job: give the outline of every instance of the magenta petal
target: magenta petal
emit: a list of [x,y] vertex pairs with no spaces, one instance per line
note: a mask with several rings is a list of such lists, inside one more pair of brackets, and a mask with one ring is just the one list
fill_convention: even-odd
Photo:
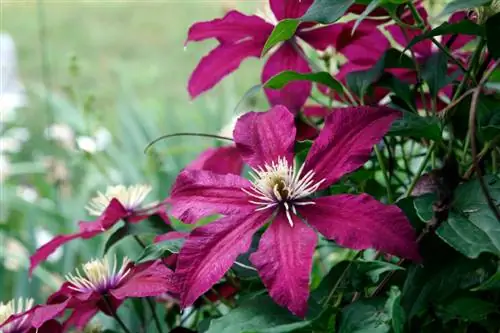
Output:
[[293,153],[296,131],[294,117],[286,107],[278,105],[272,108],[267,112],[250,112],[245,114],[238,119],[233,134],[236,145],[244,161],[253,168],[263,167],[267,163],[277,162],[279,157],[286,158],[289,162],[293,162]]
[[261,18],[255,15],[249,16],[233,10],[229,12],[222,18],[204,22],[199,22],[192,25],[189,30],[188,35],[187,42],[192,41],[199,41],[211,38],[216,38],[221,42],[234,42],[251,37],[265,41],[272,31],[273,26],[265,21]]
[[198,156],[198,158],[191,162],[185,169],[188,170],[204,170],[211,171],[215,173],[226,174],[241,174],[243,167],[243,161],[237,148],[233,145],[230,146],[213,148],[207,149]]
[[281,20],[287,18],[297,18],[303,16],[307,10],[313,2],[313,0],[270,0],[270,5],[271,9],[275,16],[277,20]]
[[[451,45],[448,45],[449,40],[450,42],[451,35],[444,35],[441,42],[443,46],[444,45],[448,46],[452,50],[457,50],[462,48],[476,38],[474,37],[476,36],[462,34],[458,34]],[[467,20],[468,16],[466,11],[461,11],[453,13],[448,21],[450,23],[458,23],[463,20]]]
[[183,239],[187,237],[189,233],[185,232],[172,231],[167,233],[159,235],[154,238],[154,243],[157,243],[169,240],[179,239]]
[[[263,83],[275,75],[283,71],[290,70],[301,73],[309,73],[311,70],[306,60],[292,47],[290,43],[284,43],[276,52],[271,55],[264,66],[261,78]],[[295,81],[278,90],[265,88],[264,90],[271,105],[284,105],[290,109],[293,113],[299,112],[309,96],[312,89],[312,83],[309,81]]]
[[362,166],[368,160],[374,144],[380,141],[394,120],[401,116],[401,112],[385,107],[349,107],[336,109],[326,118],[324,127],[312,146],[305,161],[305,171],[314,170],[316,180],[325,179],[321,188],[326,188],[344,175],[353,171]]
[[307,310],[307,302],[309,295],[309,282],[313,255],[317,242],[317,233],[297,218],[293,227],[290,226],[287,219],[283,214],[279,214],[263,235],[260,241],[258,250],[250,256],[251,263],[256,267],[263,282],[275,302],[287,308],[297,316],[304,317]]
[[223,214],[238,213],[245,209],[247,211],[255,209],[255,205],[249,203],[248,195],[243,192],[242,188],[248,188],[252,185],[248,180],[236,175],[223,175],[203,170],[185,170],[179,174],[171,191],[170,203],[172,204],[171,214],[186,223],[193,223],[204,217],[216,214]]
[[80,232],[102,231],[107,230],[115,225],[119,221],[123,218],[127,217],[130,214],[127,210],[117,199],[113,198],[110,202],[107,207],[98,219],[94,221],[83,221],[79,222],[79,226]]
[[194,229],[184,244],[180,252],[176,270],[176,274],[181,284],[181,306],[185,307],[193,304],[196,299],[212,287],[215,283],[221,279],[236,259],[238,255],[249,250],[253,234],[270,218],[270,211],[264,212],[254,212],[243,214],[227,216],[205,226]]
[[34,254],[30,258],[30,262],[29,275],[31,275],[33,271],[41,262],[45,260],[54,252],[61,246],[70,241],[79,238],[84,238],[84,239],[93,237],[103,231],[98,230],[96,231],[81,232],[67,235],[60,235],[53,238],[53,239],[36,250]]
[[43,305],[36,308],[31,319],[31,323],[33,327],[38,328],[42,327],[42,325],[48,321],[53,319],[57,317],[62,314],[68,305],[69,299],[61,303],[47,305]]
[[98,313],[99,309],[95,306],[83,305],[75,309],[74,309],[72,313],[64,323],[64,331],[66,331],[70,328],[74,326],[82,330],[97,313]]
[[314,200],[316,205],[299,207],[299,212],[308,222],[327,238],[335,241],[342,246],[358,250],[373,248],[382,252],[417,261],[421,259],[418,250],[415,232],[410,223],[402,211],[396,205],[384,205],[367,194],[355,195],[346,194],[319,198]]
[[261,52],[264,45],[265,41],[257,41],[250,39],[235,43],[224,43],[218,46],[202,59],[191,75],[188,85],[188,90],[191,98],[195,98],[202,93],[210,89],[226,76],[236,70],[244,59],[250,57],[260,57]]

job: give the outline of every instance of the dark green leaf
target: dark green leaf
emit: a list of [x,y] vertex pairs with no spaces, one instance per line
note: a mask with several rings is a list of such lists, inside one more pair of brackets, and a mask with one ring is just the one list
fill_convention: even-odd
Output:
[[389,293],[389,297],[385,305],[386,310],[388,314],[391,319],[392,328],[395,333],[403,333],[406,319],[406,315],[400,303],[401,297],[401,293],[397,286],[392,286]]
[[279,306],[271,299],[267,296],[261,295],[245,302],[222,317],[211,321],[209,328],[206,333],[241,333],[245,332],[266,333],[278,333],[291,332],[297,329],[310,325],[310,322],[301,320],[293,315],[287,310]]
[[311,6],[301,19],[303,21],[311,21],[326,24],[334,23],[335,22],[342,17],[352,4],[354,4],[355,0],[315,0]]
[[293,71],[284,71],[270,78],[264,85],[266,87],[272,89],[280,89],[282,88],[292,81],[303,80],[309,81],[322,84],[340,93],[343,93],[343,89],[341,84],[328,73],[326,72],[308,73],[306,74]]
[[403,117],[394,121],[387,135],[394,136],[400,136],[418,138],[424,138],[432,140],[441,140],[441,133],[440,122],[437,118],[433,117],[424,117],[414,113],[410,112],[403,112]]
[[350,305],[343,309],[340,321],[339,333],[386,333],[390,331],[390,327],[389,323],[391,319],[385,309],[384,301],[380,299],[368,299],[364,300],[360,300]]
[[448,76],[447,69],[448,60],[446,55],[443,52],[439,51],[434,53],[428,58],[423,66],[422,71],[422,76],[423,80],[427,83],[431,96],[436,97],[438,93],[438,91],[450,82],[450,77]]
[[274,28],[271,34],[267,40],[262,51],[262,55],[265,55],[270,49],[276,45],[281,42],[287,41],[293,37],[300,22],[299,20],[295,19],[286,19],[279,22]]
[[445,322],[450,321],[455,319],[459,319],[473,322],[477,322],[485,319],[490,314],[497,311],[497,305],[471,296],[467,296],[465,297],[457,297],[437,306],[436,312]]
[[492,290],[500,290],[500,267],[499,270],[487,280],[479,286],[471,290],[475,291]]
[[415,98],[411,88],[409,84],[400,80],[392,74],[385,73],[381,79],[377,82],[377,86],[385,87],[390,89],[393,93],[405,103],[405,109],[410,110],[416,112],[416,107]]
[[354,287],[358,290],[362,290],[371,284],[377,283],[380,279],[380,275],[384,274],[384,273],[396,270],[403,270],[403,268],[399,266],[387,262],[376,260],[371,261],[363,260],[357,260],[352,263],[349,272],[349,277]]
[[137,259],[136,262],[143,262],[151,260],[159,259],[171,254],[178,253],[184,242],[184,239],[174,239],[172,240],[167,240],[162,242],[156,243],[151,244],[146,247]]
[[485,36],[485,31],[484,27],[473,22],[469,20],[463,20],[457,23],[452,23],[444,22],[439,26],[427,32],[413,38],[410,42],[406,47],[406,49],[410,49],[414,45],[426,39],[429,39],[433,37],[450,34],[474,35],[475,36]]
[[118,228],[115,232],[110,235],[105,244],[104,251],[104,255],[108,252],[110,248],[122,239],[128,236],[136,236],[146,234],[160,235],[174,230],[170,225],[166,223],[160,216],[156,215],[152,215],[147,219],[143,221],[136,223],[125,223],[122,227]]
[[374,10],[378,7],[379,7],[382,2],[384,2],[384,0],[372,0],[366,7],[365,9],[360,15],[356,21],[353,28],[353,31],[355,31],[361,22]]
[[448,15],[460,10],[468,9],[481,6],[486,4],[490,2],[492,0],[455,0],[450,2],[449,2],[440,14],[440,16]]

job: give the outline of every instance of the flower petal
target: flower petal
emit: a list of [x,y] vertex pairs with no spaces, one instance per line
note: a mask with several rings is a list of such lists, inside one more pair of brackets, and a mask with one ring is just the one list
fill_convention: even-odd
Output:
[[154,243],[157,243],[169,240],[179,239],[183,239],[187,237],[189,233],[185,232],[172,231],[164,234],[158,235],[154,238]]
[[304,317],[307,310],[307,302],[309,294],[309,282],[313,255],[317,242],[317,233],[297,218],[293,228],[289,224],[287,219],[282,213],[278,215],[260,239],[258,250],[250,256],[251,263],[256,267],[263,282],[275,302],[287,308],[297,316]]
[[251,37],[265,41],[271,33],[274,27],[261,18],[255,15],[246,15],[237,11],[231,10],[222,18],[204,22],[197,22],[190,27],[188,34],[187,42],[194,41],[199,41],[211,38],[216,38],[221,42],[234,42]]
[[275,16],[277,20],[281,20],[287,18],[297,18],[303,16],[307,10],[313,2],[313,0],[270,0],[270,5],[271,9]]
[[102,231],[107,230],[115,225],[117,222],[126,217],[130,214],[124,206],[115,198],[113,198],[99,218],[94,221],[80,221],[79,226],[80,232]]
[[31,324],[34,328],[39,328],[43,326],[47,322],[57,317],[64,312],[68,304],[69,299],[61,303],[55,304],[50,304],[38,306],[34,311],[32,316],[30,320]]
[[[276,52],[271,55],[264,66],[261,78],[262,83],[264,83],[273,76],[283,71],[292,70],[301,73],[309,73],[311,70],[306,60],[292,47],[290,43],[284,43]],[[309,96],[312,89],[312,83],[309,81],[296,81],[286,85],[281,89],[277,90],[266,88],[264,90],[271,105],[283,105],[287,107],[294,113],[299,112]]]
[[[416,28],[403,28],[396,24],[385,27],[391,35],[396,42],[405,48],[413,38],[419,36],[424,32],[420,29]],[[429,57],[432,53],[432,42],[430,39],[426,39],[414,45],[411,49],[415,52],[417,56],[422,57]],[[408,10],[403,13],[402,18],[401,18],[403,22],[410,25],[414,25],[415,21],[411,12]],[[427,21],[428,15],[424,7],[419,7],[418,10],[426,25],[428,25]]]
[[243,161],[237,148],[234,145],[222,147],[210,148],[201,153],[201,154],[184,169],[189,170],[206,170],[221,174],[235,174],[240,175],[243,168]]
[[367,194],[355,195],[344,194],[315,199],[315,205],[299,207],[298,211],[307,221],[311,225],[326,237],[335,241],[342,246],[358,250],[373,248],[382,252],[417,261],[421,259],[418,250],[415,232],[403,212],[396,205],[384,205]]
[[250,39],[235,43],[224,43],[219,45],[207,55],[203,57],[191,75],[188,85],[188,91],[192,99],[213,87],[226,76],[236,70],[244,59],[250,57],[260,57],[261,52],[264,45],[265,41],[257,41]]
[[184,244],[180,252],[177,264],[176,273],[181,284],[181,307],[192,305],[196,299],[212,287],[215,283],[221,279],[236,259],[238,255],[247,251],[250,247],[253,234],[268,220],[271,214],[267,211],[227,216],[207,225],[194,229]]
[[279,157],[286,158],[289,162],[293,162],[293,153],[296,131],[294,117],[286,107],[280,105],[272,108],[266,112],[249,112],[240,117],[237,121],[233,135],[238,149],[244,161],[254,168],[262,167],[267,164],[277,161]]
[[96,306],[82,305],[81,307],[75,308],[71,314],[68,318],[64,323],[64,330],[66,331],[70,328],[74,326],[79,329],[83,329],[96,314],[100,310]]
[[29,275],[31,276],[34,270],[41,262],[45,260],[54,252],[61,246],[70,241],[79,238],[87,239],[93,237],[98,234],[102,232],[100,229],[96,231],[92,231],[82,232],[66,235],[60,235],[53,238],[53,239],[36,250],[34,254],[30,258],[30,262]]
[[248,195],[243,192],[242,188],[249,188],[251,185],[249,181],[237,175],[223,175],[203,170],[185,170],[179,174],[172,189],[169,201],[172,205],[171,214],[186,223],[193,223],[204,217],[216,214],[225,214],[238,213],[244,210],[248,211],[252,210],[256,207],[249,202]]
[[386,107],[349,107],[336,109],[326,118],[324,127],[312,146],[306,159],[304,173],[314,169],[316,180],[325,179],[321,188],[326,188],[344,175],[353,171],[362,166],[368,160],[374,144],[380,141],[394,120],[401,116],[400,112]]

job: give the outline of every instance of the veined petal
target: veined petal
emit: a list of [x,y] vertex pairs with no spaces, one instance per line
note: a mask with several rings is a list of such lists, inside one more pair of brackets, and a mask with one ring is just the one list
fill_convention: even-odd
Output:
[[255,205],[249,203],[248,195],[243,192],[242,188],[250,188],[251,184],[248,180],[239,176],[229,174],[223,175],[203,170],[184,170],[178,176],[173,186],[169,200],[172,205],[171,214],[186,223],[193,223],[203,217],[216,214],[224,214],[239,213],[242,211],[250,211],[255,209]]
[[196,299],[208,290],[221,279],[236,259],[238,255],[247,251],[250,247],[253,234],[270,218],[270,211],[254,212],[224,217],[212,223],[195,229],[190,234],[180,252],[176,270],[176,274],[181,284],[181,306],[185,307],[193,304]]
[[236,145],[244,161],[253,168],[263,167],[266,163],[269,164],[277,161],[279,157],[284,157],[291,163],[293,160],[293,153],[296,131],[294,117],[290,111],[284,106],[278,105],[265,112],[250,112],[245,114],[238,119],[233,134]]
[[368,160],[374,144],[378,143],[387,131],[394,120],[401,116],[401,112],[385,107],[349,107],[345,108],[334,109],[332,113],[326,117],[325,125],[311,147],[305,162],[304,173],[314,169],[316,180],[326,179],[320,188],[326,188],[344,175],[353,171],[360,167]]
[[303,16],[307,10],[313,2],[313,0],[270,0],[270,5],[271,9],[275,16],[277,20],[281,20],[287,18],[297,18]]
[[261,52],[264,45],[265,41],[256,41],[252,39],[240,41],[236,43],[223,43],[218,46],[202,59],[191,75],[188,85],[188,90],[191,98],[195,98],[202,93],[210,89],[226,76],[236,70],[244,59],[250,57],[260,57]]
[[94,305],[82,305],[81,307],[75,308],[64,324],[64,331],[66,331],[73,326],[79,329],[84,329],[92,318],[98,313],[99,309]]
[[122,219],[126,217],[130,214],[120,202],[114,197],[110,202],[105,210],[97,220],[93,221],[80,221],[79,226],[80,232],[103,231],[108,229],[114,226],[118,222]]
[[403,212],[396,205],[384,205],[367,194],[355,195],[341,195],[322,197],[314,200],[315,205],[298,207],[299,213],[314,227],[327,238],[336,241],[339,245],[358,250],[372,248],[390,254],[416,261],[420,260],[415,232]]
[[258,250],[250,256],[251,263],[256,267],[263,282],[272,298],[279,304],[287,308],[297,316],[304,317],[307,310],[307,302],[309,294],[309,285],[313,254],[317,243],[317,233],[297,218],[292,228],[284,214],[278,214],[260,240]]
[[63,313],[66,308],[68,304],[69,300],[56,304],[52,304],[42,305],[35,308],[30,319],[31,323],[34,328],[40,328],[47,322],[57,317]]
[[222,147],[210,148],[201,153],[201,154],[184,169],[189,170],[206,170],[221,174],[233,174],[240,175],[243,168],[243,161],[237,148],[234,145]]
[[[292,70],[301,73],[309,73],[311,70],[306,60],[292,47],[290,43],[284,43],[276,52],[271,55],[264,66],[261,79],[263,83],[275,75],[283,71]],[[299,112],[309,96],[312,88],[312,83],[309,81],[297,81],[288,84],[281,89],[277,90],[266,88],[264,90],[271,105],[283,105],[289,108],[295,114]]]
[[36,251],[30,258],[30,262],[29,275],[31,275],[33,271],[41,262],[45,260],[54,252],[61,246],[70,241],[79,238],[87,239],[93,237],[103,231],[97,230],[93,231],[80,232],[72,234],[66,235],[60,235],[55,237],[50,241],[39,248]]
[[237,11],[232,10],[223,17],[209,21],[195,23],[190,28],[188,34],[187,42],[194,41],[199,41],[211,38],[216,38],[221,42],[235,42],[247,38],[252,38],[265,41],[272,31],[274,27],[261,18],[255,15],[246,15]]

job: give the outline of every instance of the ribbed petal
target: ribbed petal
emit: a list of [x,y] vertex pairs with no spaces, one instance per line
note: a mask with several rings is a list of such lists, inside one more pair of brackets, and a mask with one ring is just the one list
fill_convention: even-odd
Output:
[[312,146],[306,159],[304,173],[314,169],[316,181],[325,179],[320,188],[326,188],[344,175],[358,169],[369,159],[373,146],[381,140],[394,120],[401,116],[401,112],[385,107],[350,107],[336,109],[326,118],[324,127]]
[[270,218],[270,211],[254,212],[243,214],[227,216],[205,226],[194,229],[184,244],[180,252],[176,270],[176,274],[181,286],[181,307],[192,305],[196,299],[208,290],[221,279],[239,255],[247,251],[250,247],[253,234]]
[[293,162],[293,154],[296,132],[294,117],[290,111],[284,106],[276,106],[265,112],[249,112],[240,117],[237,122],[233,134],[236,145],[244,161],[253,168],[258,168],[273,162],[277,162],[279,157],[286,158],[289,162]]
[[100,310],[95,306],[83,305],[78,308],[74,309],[73,311],[64,324],[64,330],[66,331],[72,327],[76,327],[82,330],[89,322]]
[[[263,83],[275,75],[283,71],[290,70],[301,73],[309,73],[311,70],[306,60],[292,47],[290,43],[284,43],[276,52],[271,55],[264,66],[261,79]],[[296,81],[286,85],[281,89],[277,90],[265,88],[264,90],[271,105],[283,105],[289,108],[294,114],[298,113],[308,98],[312,89],[312,83],[309,81]]]
[[213,148],[210,148],[201,153],[198,158],[191,162],[185,169],[188,170],[206,170],[221,174],[233,174],[240,175],[243,168],[243,161],[237,148],[233,145],[229,146]]
[[418,261],[420,260],[415,232],[410,223],[401,210],[396,205],[385,205],[366,194],[356,195],[350,195],[346,194],[319,198],[314,200],[316,205],[299,207],[299,213],[314,227],[327,238],[333,240],[342,246],[358,250],[371,248],[400,257]]
[[265,41],[257,41],[252,39],[248,39],[235,43],[223,43],[218,46],[202,59],[191,75],[188,85],[188,90],[192,99],[213,87],[226,76],[236,70],[244,59],[250,57],[260,57],[261,52],[264,45]]
[[104,212],[94,221],[83,221],[79,222],[79,226],[80,232],[103,231],[108,229],[114,226],[118,222],[122,219],[127,217],[132,214],[127,211],[121,203],[117,199],[113,198],[108,205]]
[[270,7],[278,21],[287,18],[297,18],[303,16],[307,10],[313,2],[313,0],[270,0]]
[[172,189],[171,193],[170,202],[172,206],[171,214],[186,223],[193,223],[197,221],[201,218],[216,214],[227,214],[238,213],[242,211],[249,211],[255,209],[255,205],[249,203],[249,196],[243,192],[242,188],[250,188],[251,184],[248,180],[236,175],[224,175],[202,170],[185,170],[179,174]]
[[317,233],[297,218],[293,227],[289,225],[287,218],[282,214],[278,215],[260,239],[258,250],[250,256],[251,263],[256,267],[263,282],[275,302],[287,308],[297,316],[304,317],[307,310],[307,302],[309,295],[309,285],[313,254],[317,243]]

